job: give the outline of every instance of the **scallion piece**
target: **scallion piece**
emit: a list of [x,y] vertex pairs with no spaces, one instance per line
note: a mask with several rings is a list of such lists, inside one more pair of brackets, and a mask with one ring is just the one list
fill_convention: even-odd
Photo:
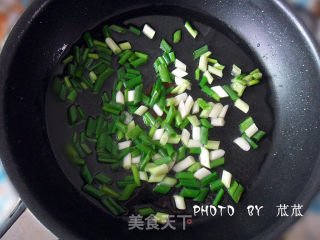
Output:
[[63,64],[67,64],[73,61],[74,58],[73,55],[71,55],[69,56],[62,61]]
[[195,179],[193,173],[189,172],[180,172],[176,173],[176,176],[179,180],[184,179]]
[[160,47],[163,51],[167,53],[171,52],[172,48],[168,42],[163,38],[161,41],[160,46]]
[[216,180],[210,184],[210,190],[213,192],[218,190],[221,189],[224,185],[221,180],[222,179],[218,179]]
[[138,28],[134,26],[130,25],[129,28],[130,31],[136,35],[139,36],[141,35],[141,30]]
[[92,174],[91,173],[87,166],[88,165],[84,165],[81,170],[81,174],[86,183],[91,184],[92,184],[93,180]]
[[109,29],[119,33],[125,33],[127,29],[121,26],[114,24],[110,26],[109,25]]
[[201,168],[201,164],[199,162],[195,162],[195,163],[191,165],[188,169],[189,172],[193,173],[200,169]]
[[244,138],[250,145],[253,149],[257,149],[258,147],[258,145],[252,140],[244,133],[243,135],[242,133],[242,138]]
[[146,217],[150,215],[155,213],[155,211],[150,207],[145,207],[147,208],[142,208],[138,209],[138,214],[139,214],[144,217]]
[[157,184],[155,188],[153,190],[154,192],[162,194],[169,194],[167,193],[171,190],[171,186],[166,185],[162,183],[158,183],[160,184]]
[[218,173],[215,172],[211,173],[211,174],[207,176],[202,179],[201,180],[201,185],[203,186],[207,186],[211,183],[216,180],[217,176],[217,174]]
[[122,192],[118,199],[121,201],[125,201],[129,199],[134,192],[137,186],[135,185],[137,184],[128,184]]
[[105,174],[100,172],[99,174],[98,172],[98,174],[94,176],[94,180],[95,180],[102,184],[110,184],[112,181],[112,179],[108,176]]
[[140,176],[138,167],[136,165],[132,165],[131,168],[135,184],[138,186],[139,186],[141,185],[140,180]]
[[95,93],[99,93],[102,87],[105,80],[114,73],[114,69],[109,67],[104,71],[104,72],[99,75],[94,85],[93,86],[92,92]]
[[193,28],[187,20],[185,23],[185,27],[190,34],[193,38],[196,38],[198,34],[198,31]]
[[201,47],[194,51],[193,54],[194,59],[196,59],[200,57],[202,55],[209,51],[209,49],[208,45],[205,45]]
[[197,202],[201,202],[205,201],[206,198],[208,194],[209,190],[208,188],[201,188],[199,194],[192,200]]
[[220,189],[217,195],[216,196],[216,197],[213,202],[214,207],[215,206],[218,206],[225,192],[224,189]]
[[85,185],[84,185],[82,189],[83,189],[83,191],[87,193],[93,197],[98,198],[96,199],[100,199],[105,195],[104,192],[96,188],[93,185],[87,184]]
[[225,161],[225,159],[226,158],[223,157],[210,161],[210,167],[211,169],[216,167],[224,165]]
[[228,94],[231,99],[231,100],[236,101],[239,97],[232,89],[231,87],[227,85],[223,85],[222,87]]
[[204,127],[201,127],[200,139],[200,143],[204,144],[205,146],[208,142],[208,137],[209,133],[208,128]]
[[179,195],[183,197],[192,198],[193,198],[197,197],[200,192],[200,190],[187,188],[183,188]]
[[261,130],[260,130],[252,136],[252,139],[256,142],[258,142],[265,136],[266,132],[265,132]]
[[179,28],[179,30],[175,31],[173,35],[173,43],[177,44],[178,43],[181,41],[182,36],[182,32]]

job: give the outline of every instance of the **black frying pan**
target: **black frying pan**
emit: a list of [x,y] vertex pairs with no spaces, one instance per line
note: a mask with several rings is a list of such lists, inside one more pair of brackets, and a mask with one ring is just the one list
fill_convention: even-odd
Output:
[[[318,93],[320,72],[318,49],[303,26],[281,1],[251,1],[187,1],[165,0],[155,3],[151,1],[120,1],[53,0],[49,1],[35,1],[26,12],[13,30],[1,55],[0,81],[0,121],[1,157],[8,173],[25,203],[46,226],[62,239],[79,239],[158,238],[183,239],[187,238],[246,239],[273,239],[296,218],[277,218],[277,205],[299,203],[306,207],[319,188],[320,176],[318,172],[320,135],[319,124],[320,97]],[[159,42],[160,36],[170,39],[172,31],[181,26],[184,20],[191,20],[200,29],[201,35],[197,43],[186,35],[185,44],[177,48],[177,54],[188,63],[193,50],[208,42],[216,57],[226,64],[238,63],[247,72],[256,66],[261,68],[265,76],[262,84],[249,90],[245,100],[251,103],[251,111],[258,124],[269,132],[268,136],[262,143],[258,152],[243,153],[227,140],[237,136],[236,124],[246,116],[236,111],[228,118],[229,129],[227,133],[217,131],[215,135],[224,139],[229,161],[225,168],[231,171],[246,187],[246,192],[240,203],[235,207],[237,213],[232,217],[197,218],[185,231],[128,231],[127,222],[112,217],[95,201],[80,191],[81,183],[78,170],[66,162],[60,146],[71,131],[66,126],[65,112],[66,106],[55,99],[48,88],[53,75],[62,71],[58,64],[72,44],[76,42],[84,31],[92,29],[100,23],[134,23],[141,26],[146,21],[159,30],[155,42]],[[150,201],[160,209],[168,207],[167,201],[158,201],[147,187],[136,201]],[[150,49],[151,59],[161,52],[156,47],[158,43],[129,39],[139,49]],[[250,204],[264,206],[263,217],[249,217],[245,208]],[[79,100],[91,115],[99,109],[91,102],[87,102],[85,96]],[[143,72],[151,83],[154,78],[154,73],[144,67]],[[192,94],[200,96],[199,90],[195,87]],[[230,79],[226,76],[220,82],[227,83]],[[226,198],[224,205],[233,203]],[[111,84],[106,84],[105,89],[110,89]],[[99,168],[93,163],[92,169]],[[98,30],[93,30],[98,38]]]

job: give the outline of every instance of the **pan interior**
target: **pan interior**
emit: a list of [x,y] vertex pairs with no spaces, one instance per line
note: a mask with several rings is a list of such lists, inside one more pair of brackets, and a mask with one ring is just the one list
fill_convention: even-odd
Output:
[[[145,87],[155,82],[156,76],[153,67],[153,61],[163,53],[159,46],[161,39],[165,38],[172,45],[178,59],[187,64],[188,79],[192,80],[192,91],[187,92],[195,99],[201,97],[207,100],[211,100],[202,93],[193,75],[198,61],[193,60],[193,51],[205,44],[209,44],[209,49],[213,52],[212,57],[218,59],[220,63],[226,66],[223,78],[215,77],[213,85],[220,85],[229,84],[232,77],[230,73],[232,68],[232,64],[239,66],[243,72],[247,73],[258,67],[265,74],[259,85],[247,88],[242,99],[250,105],[250,110],[247,115],[236,109],[230,99],[223,99],[221,103],[231,105],[226,117],[226,126],[222,128],[214,128],[211,132],[209,139],[214,140],[221,140],[221,148],[226,151],[226,165],[216,169],[221,176],[222,168],[230,171],[233,175],[246,189],[245,195],[250,196],[250,187],[254,182],[271,147],[272,133],[274,122],[273,110],[268,101],[270,90],[268,73],[262,66],[246,44],[239,38],[223,23],[211,17],[206,17],[189,10],[169,11],[164,11],[160,9],[135,10],[106,20],[91,30],[92,35],[102,41],[102,25],[107,24],[133,24],[142,28],[146,22],[156,30],[156,35],[154,39],[150,40],[144,36],[138,37],[128,31],[124,34],[112,33],[113,38],[118,41],[128,40],[135,50],[149,54],[148,65],[140,67]],[[51,80],[46,97],[46,120],[49,139],[57,161],[70,182],[80,191],[84,183],[80,175],[80,168],[70,163],[64,152],[65,145],[71,142],[74,131],[79,132],[84,129],[84,124],[73,128],[68,126],[67,109],[70,103],[59,101],[51,89]],[[231,142],[240,135],[238,124],[251,115],[259,128],[268,132],[267,136],[260,144],[258,150],[243,151]],[[174,213],[178,213],[171,202],[171,197],[165,196],[160,197],[152,191],[154,184],[144,183],[135,196],[127,205],[128,209],[133,212],[135,207],[150,205],[159,210],[165,211],[169,209]],[[84,110],[88,116],[96,116],[101,113],[101,94],[95,95],[88,91],[81,93],[76,101]],[[118,180],[132,173],[124,171],[117,173],[112,172],[109,165],[98,163],[94,153],[86,158],[86,163],[93,174],[104,172]],[[200,33],[195,41],[184,28],[184,23],[187,18]],[[172,44],[172,33],[178,29],[183,29],[182,41],[178,44]],[[111,92],[116,74],[105,81],[102,91]],[[98,201],[83,193],[82,196],[108,214]],[[51,79],[56,75],[63,74],[64,70],[63,65],[58,65]],[[61,59],[71,53],[73,48],[69,45]],[[221,205],[233,204],[227,195]],[[187,200],[188,213],[192,213],[192,201]],[[215,194],[207,199],[206,204],[211,204]],[[83,41],[79,35],[79,40],[75,44],[82,45]],[[135,118],[139,125],[143,126],[141,119]],[[94,149],[94,144],[88,143],[91,149]]]

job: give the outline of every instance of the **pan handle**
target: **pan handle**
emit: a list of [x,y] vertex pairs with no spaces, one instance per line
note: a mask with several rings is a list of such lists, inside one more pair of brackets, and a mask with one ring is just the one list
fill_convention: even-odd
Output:
[[14,224],[19,218],[22,214],[23,213],[25,212],[26,208],[25,204],[20,200],[17,205],[13,211],[10,215],[0,227],[0,239],[2,239],[2,238]]
[[15,209],[6,221],[4,225],[0,229],[0,240],[8,240],[17,239],[24,240],[35,239],[39,239],[58,240],[56,236],[55,236],[39,222],[21,200]]

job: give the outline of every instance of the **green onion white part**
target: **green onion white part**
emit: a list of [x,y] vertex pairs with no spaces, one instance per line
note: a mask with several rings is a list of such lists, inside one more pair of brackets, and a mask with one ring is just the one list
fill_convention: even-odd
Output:
[[234,104],[234,106],[240,110],[245,113],[248,113],[249,109],[249,105],[245,102],[239,98],[239,99],[236,100]]
[[131,153],[128,153],[123,159],[123,168],[127,170],[129,170],[131,167],[132,162]]
[[179,162],[173,167],[173,171],[178,172],[184,171],[185,170],[190,167],[194,162],[195,164],[195,160],[193,156],[189,156],[187,157],[183,160]]
[[229,97],[229,96],[225,90],[219,85],[217,86],[215,86],[211,87],[212,90],[217,93],[217,95],[221,98],[225,98]]
[[119,142],[118,144],[118,148],[120,151],[127,148],[131,146],[132,141],[126,141],[122,142]]
[[122,51],[120,48],[115,42],[112,38],[108,37],[105,40],[105,41],[108,46],[112,51],[113,53],[117,55],[118,54]]
[[[157,129],[154,134],[152,140],[156,141],[161,139],[161,138],[164,133],[164,129],[162,128],[158,129]],[[162,156],[160,155],[159,155],[160,157]],[[155,154],[154,156],[156,156]]]
[[156,33],[157,32],[153,29],[147,24],[145,24],[143,28],[143,32],[149,39],[153,39]]
[[232,174],[229,172],[225,170],[224,169],[222,175],[221,180],[222,182],[227,189],[229,189],[231,184]]
[[235,77],[239,76],[241,74],[241,70],[237,65],[233,64],[232,69],[231,75]]
[[198,104],[197,101],[195,101],[192,108],[192,114],[196,114],[199,113],[200,109]]
[[154,104],[153,109],[157,115],[161,117],[163,114],[163,110],[157,105],[159,104]]
[[141,160],[141,155],[133,158],[132,159],[132,164],[139,164]]
[[164,146],[165,145],[166,145],[169,139],[168,133],[165,131],[160,140],[160,144]]
[[184,197],[178,195],[174,195],[173,197],[175,204],[176,208],[180,210],[184,210],[186,209],[186,205],[185,202]]
[[185,145],[187,146],[191,135],[189,131],[187,129],[183,129],[181,135],[181,142]]
[[187,147],[190,148],[198,148],[202,146],[202,145],[199,140],[191,139],[189,139]]
[[209,117],[213,118],[217,118],[222,110],[223,109],[223,105],[220,103],[216,103],[213,107],[209,115]]
[[186,72],[187,68],[186,64],[181,61],[180,60],[176,58],[175,62],[174,63],[175,68],[181,69],[182,71]]
[[135,90],[132,90],[128,91],[128,102],[134,102],[134,100]]
[[195,140],[200,140],[200,127],[196,126],[192,126],[192,138]]
[[251,147],[250,146],[248,142],[242,137],[237,137],[239,138],[236,138],[233,142],[237,145],[243,150],[245,151],[249,151]]
[[250,127],[245,130],[245,134],[250,138],[259,130],[255,123],[253,123]]
[[185,102],[188,96],[187,93],[181,93],[183,94],[179,94],[175,96],[176,104],[176,106],[180,104],[180,102]]
[[216,149],[218,150],[211,151],[210,154],[210,161],[212,161],[220,158],[224,156],[225,155],[225,151],[222,149]]
[[199,69],[203,72],[206,72],[208,67],[208,61],[206,56],[205,55],[201,55],[199,62],[198,69]]
[[221,78],[223,77],[223,73],[221,69],[216,69],[218,68],[209,65],[208,67],[208,71],[212,74],[213,74]]
[[219,127],[223,127],[225,124],[225,120],[222,118],[211,118],[211,122],[212,126]]
[[142,116],[148,109],[149,108],[143,105],[139,106],[139,107],[134,113],[139,116]]
[[188,73],[178,68],[175,69],[171,72],[174,76],[182,78],[188,75]]
[[120,91],[119,90],[116,94],[116,103],[123,104],[125,104],[125,101],[123,93]]
[[220,113],[219,114],[218,118],[225,118],[227,112],[229,108],[229,105],[225,105],[222,109]]
[[210,157],[209,152],[205,147],[201,147],[201,152],[199,158],[201,165],[205,167],[210,168]]
[[207,176],[211,174],[211,172],[207,169],[203,167],[201,168],[194,173],[194,177],[199,180],[201,180]]

